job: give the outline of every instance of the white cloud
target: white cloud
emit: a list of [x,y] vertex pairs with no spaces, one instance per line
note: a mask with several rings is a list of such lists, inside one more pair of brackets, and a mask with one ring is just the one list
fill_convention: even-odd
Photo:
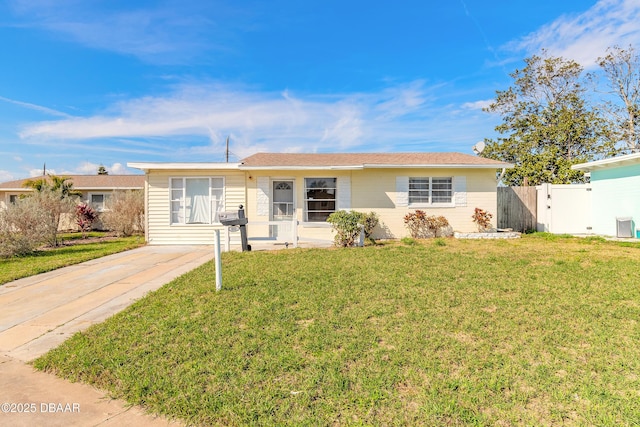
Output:
[[26,102],[20,101],[15,100],[0,96],[0,101],[6,102],[23,107],[28,109],[37,111],[42,112],[49,115],[61,117],[68,117],[66,118],[73,117],[66,113],[42,106]]
[[2,182],[11,181],[15,179],[13,174],[10,172],[2,170],[0,170],[0,182]]
[[[38,168],[33,168],[29,170],[29,177],[36,177],[43,176],[43,171],[45,171],[44,168],[36,169]],[[58,175],[58,171],[55,169],[51,169],[47,168],[46,170],[46,174],[54,175]]]
[[545,49],[552,55],[575,60],[587,69],[596,67],[596,61],[598,57],[604,56],[607,48],[616,45],[623,47],[640,44],[640,0],[600,0],[592,7],[583,13],[574,15],[564,15],[547,25],[519,40],[506,46],[507,49],[519,51],[523,50],[531,54],[538,54],[541,49]]
[[[384,89],[376,93],[358,93],[328,96],[298,95],[289,92],[279,93],[262,93],[221,85],[182,85],[168,95],[134,99],[113,105],[100,115],[34,123],[27,125],[20,134],[28,143],[44,143],[49,140],[59,140],[66,144],[86,144],[85,140],[100,139],[154,140],[158,150],[167,151],[167,155],[177,155],[181,150],[175,146],[177,139],[191,137],[210,142],[208,147],[185,148],[182,154],[191,155],[209,150],[220,153],[227,135],[232,135],[234,153],[240,157],[259,151],[345,151],[364,148],[369,151],[388,150],[388,144],[424,144],[428,141],[465,141],[463,148],[467,148],[467,138],[472,141],[485,136],[488,131],[486,117],[480,117],[476,111],[470,111],[468,107],[436,106],[438,87],[426,87],[422,81]],[[122,151],[153,152],[154,148],[120,144],[114,150]],[[170,141],[174,142],[174,148],[169,150]]]
[[122,164],[117,162],[110,165],[98,164],[90,162],[83,162],[72,170],[63,172],[66,174],[96,175],[98,170],[99,166],[104,166],[107,171],[110,175],[119,175],[132,174],[132,171]]
[[[10,4],[15,15],[23,21],[21,25],[45,30],[64,38],[91,47],[135,56],[151,62],[176,63],[210,50],[227,50],[232,39],[231,32],[225,29],[226,17],[232,14],[238,19],[234,20],[235,25],[241,26],[241,13],[218,3],[174,1],[168,0],[144,7],[133,7],[129,5],[120,9],[117,4],[110,4],[106,7],[99,7],[92,2],[72,0],[11,0]],[[215,16],[218,22],[213,22],[206,16]]]
[[481,111],[485,108],[489,107],[495,100],[493,99],[489,99],[491,100],[480,100],[472,102],[469,102],[462,104],[461,108],[464,109],[473,110],[477,110]]

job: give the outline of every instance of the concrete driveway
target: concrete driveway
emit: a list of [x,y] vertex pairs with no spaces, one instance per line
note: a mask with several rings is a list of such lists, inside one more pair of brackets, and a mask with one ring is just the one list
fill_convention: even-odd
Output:
[[[126,407],[124,403],[108,399],[100,392],[86,385],[72,384],[53,376],[34,371],[23,364],[36,358],[57,346],[74,333],[102,321],[126,307],[141,297],[213,258],[213,246],[146,246],[5,284],[0,287],[0,404],[36,403],[35,413],[18,412],[5,411],[5,404],[0,413],[0,425],[170,425],[164,420],[147,416],[138,409]],[[80,411],[69,413],[53,413],[47,409],[52,408],[48,403],[78,403]]]

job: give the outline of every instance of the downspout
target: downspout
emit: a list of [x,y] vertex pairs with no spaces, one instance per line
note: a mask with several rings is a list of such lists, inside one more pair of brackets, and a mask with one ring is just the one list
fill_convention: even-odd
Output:
[[502,180],[506,172],[506,168],[502,168],[502,171],[499,176],[497,180],[498,185]]

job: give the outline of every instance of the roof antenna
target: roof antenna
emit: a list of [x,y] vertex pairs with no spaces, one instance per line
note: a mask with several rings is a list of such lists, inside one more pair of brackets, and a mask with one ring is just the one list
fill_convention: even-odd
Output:
[[229,161],[229,136],[227,136],[226,141],[226,163],[230,162]]
[[43,167],[43,176],[46,176],[46,162],[44,162]]

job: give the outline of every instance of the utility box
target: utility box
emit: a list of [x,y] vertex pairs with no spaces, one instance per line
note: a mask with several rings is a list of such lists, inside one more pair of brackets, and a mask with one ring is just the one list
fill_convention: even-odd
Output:
[[633,221],[631,217],[616,217],[616,232],[617,230],[616,236],[619,238],[634,238],[634,232]]

